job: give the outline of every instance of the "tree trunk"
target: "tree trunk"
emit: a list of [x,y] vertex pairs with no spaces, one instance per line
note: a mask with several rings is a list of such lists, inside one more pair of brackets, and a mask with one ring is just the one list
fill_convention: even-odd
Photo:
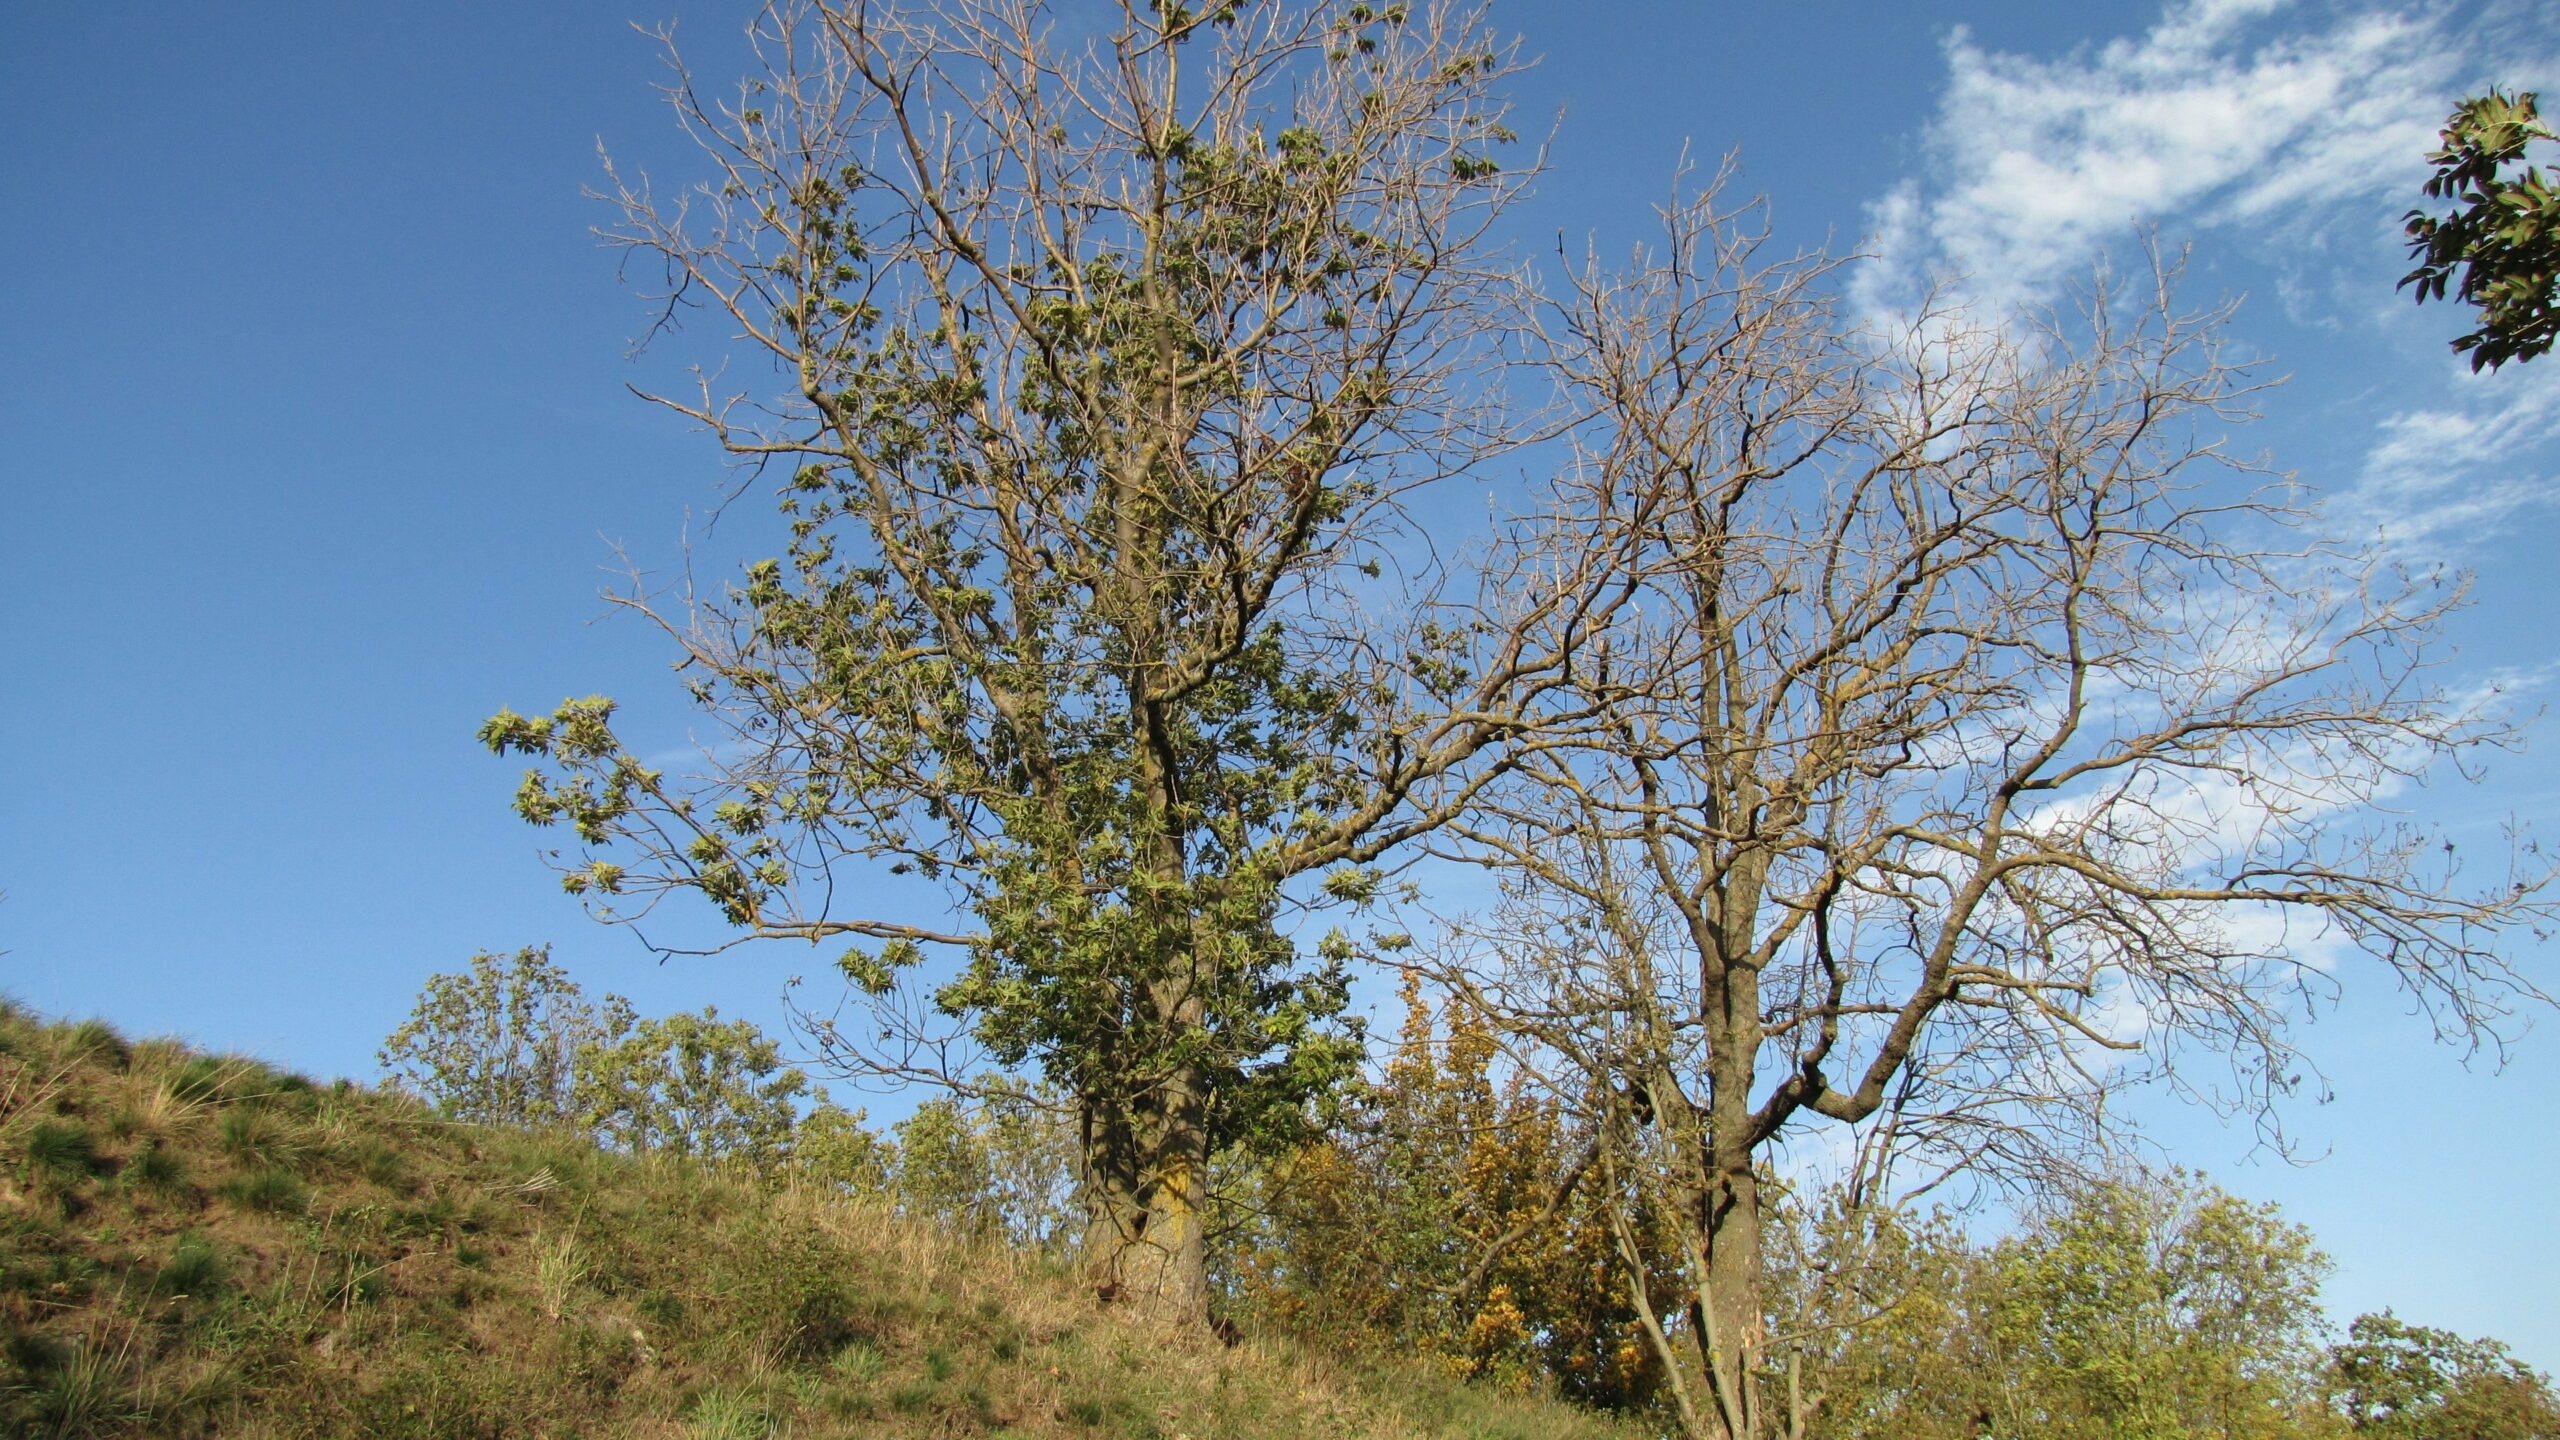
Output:
[[1210,1308],[1205,1241],[1207,1139],[1197,1074],[1184,1074],[1166,1083],[1162,1102],[1144,1107],[1150,1113],[1109,1115],[1103,1106],[1088,1104],[1085,1139],[1086,1268],[1098,1295],[1108,1301],[1136,1304],[1178,1321],[1206,1325]]
[[1748,1147],[1719,1135],[1710,1145],[1717,1158],[1703,1192],[1704,1285],[1692,1312],[1703,1362],[1720,1403],[1712,1407],[1712,1422],[1724,1428],[1715,1440],[1755,1440],[1763,1429],[1757,1384],[1766,1347],[1766,1327],[1762,1301],[1762,1220],[1757,1178]]
[[[1696,1151],[1700,1171],[1694,1211],[1695,1241],[1690,1258],[1699,1292],[1691,1319],[1714,1404],[1706,1408],[1718,1440],[1756,1440],[1765,1431],[1758,1385],[1767,1336],[1762,1301],[1762,1204],[1756,1169],[1751,1097],[1762,1039],[1759,973],[1747,963],[1766,866],[1764,857],[1749,852],[1737,858],[1705,917],[1711,944],[1703,948],[1710,962],[1700,976],[1708,1021],[1706,1123]],[[1757,804],[1757,791],[1747,785],[1739,788],[1746,803]]]

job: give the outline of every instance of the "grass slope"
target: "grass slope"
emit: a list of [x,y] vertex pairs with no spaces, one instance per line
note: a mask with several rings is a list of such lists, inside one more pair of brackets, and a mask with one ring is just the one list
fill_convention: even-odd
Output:
[[127,1043],[102,1023],[47,1024],[0,1004],[0,1434],[457,1437],[1061,1436],[1169,1440],[1245,1437],[1609,1437],[1624,1433],[1570,1410],[1475,1390],[1428,1371],[1374,1373],[1262,1338],[1231,1348],[1095,1308],[1064,1275],[1018,1253],[910,1224],[842,1196],[765,1185],[696,1165],[611,1155],[573,1137],[450,1125],[407,1099],[341,1083],[326,1088],[247,1059],[198,1055],[173,1042]]

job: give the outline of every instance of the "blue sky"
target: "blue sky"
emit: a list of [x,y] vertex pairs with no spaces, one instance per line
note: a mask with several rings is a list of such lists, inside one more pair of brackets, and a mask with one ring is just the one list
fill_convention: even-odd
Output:
[[[19,6],[0,22],[0,607],[0,986],[33,1005],[359,1077],[425,977],[482,949],[548,941],[581,978],[659,1011],[711,1002],[777,1027],[784,979],[825,968],[805,949],[656,965],[630,936],[583,920],[506,807],[517,773],[470,743],[482,716],[604,690],[674,724],[662,650],[635,626],[599,621],[617,545],[654,570],[754,543],[747,521],[709,529],[724,475],[708,446],[626,395],[641,307],[590,238],[597,148],[676,172],[653,48],[628,25],[676,17],[698,71],[735,73],[744,7],[683,0],[356,6],[274,2],[253,6]],[[2291,377],[2244,440],[2331,494],[2337,515],[2415,560],[2475,570],[2478,604],[2457,623],[2452,672],[2543,694],[2560,573],[2548,561],[2560,361],[2473,378],[2443,347],[2459,317],[2396,296],[2397,232],[2435,126],[2465,88],[2560,81],[2560,39],[2541,4],[2365,5],[2286,0],[1722,6],[1691,0],[1543,1],[1497,10],[1542,61],[1517,91],[1528,133],[1555,116],[1554,166],[1519,219],[1523,244],[1634,243],[1680,154],[1738,154],[1790,238],[1874,246],[1873,295],[1902,276],[1955,266],[1989,297],[2035,299],[2150,228],[2193,248],[2190,297],[2245,297],[2235,333]],[[2336,1099],[2286,1113],[2311,1165],[2275,1162],[2241,1129],[2158,1102],[2152,1132],[2166,1153],[2314,1227],[2340,1264],[2329,1302],[2507,1338],[2542,1367],[2560,1366],[2560,1265],[2545,1220],[2559,1175],[2560,1025],[2544,1020],[2500,1068],[2438,1050],[2396,997],[2351,974],[2349,1002],[2305,1032]],[[2560,742],[2548,725],[2484,787],[2438,784],[2411,805],[2473,830],[2552,809]]]

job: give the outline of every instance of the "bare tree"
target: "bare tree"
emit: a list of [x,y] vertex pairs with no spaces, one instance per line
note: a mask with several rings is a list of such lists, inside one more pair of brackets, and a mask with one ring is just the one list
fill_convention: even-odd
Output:
[[1990,323],[1939,304],[1881,334],[1836,312],[1824,259],[1765,257],[1758,220],[1708,195],[1668,211],[1665,243],[1622,276],[1586,269],[1567,298],[1559,361],[1597,416],[1579,470],[1594,507],[1624,517],[1644,596],[1575,682],[1612,717],[1604,743],[1529,757],[1451,838],[1450,852],[1496,869],[1503,897],[1438,967],[1530,1052],[1570,1067],[1558,1094],[1603,1096],[1590,1175],[1675,1217],[1690,1292],[1669,1305],[1646,1293],[1631,1216],[1621,1221],[1631,1291],[1690,1434],[1764,1435],[1763,1168],[1789,1134],[1827,1120],[1945,1169],[2028,1166],[2090,1133],[2109,1082],[2142,1071],[2232,1103],[2268,1102],[2299,1080],[2287,1022],[2367,958],[2424,1004],[2443,1035],[2478,1042],[2535,989],[2500,953],[2505,934],[2551,916],[2551,866],[2521,842],[2477,856],[2387,809],[2399,787],[2511,736],[2492,711],[2428,678],[2428,645],[2461,589],[2319,543],[2297,488],[2227,455],[2217,436],[2243,416],[2256,382],[2221,350],[2218,314],[2179,311],[2170,267],[2093,287],[2071,311]]
[[[720,103],[679,72],[669,96],[713,178],[671,198],[617,173],[618,242],[667,273],[669,312],[704,306],[779,373],[778,394],[728,393],[716,371],[693,394],[658,396],[755,471],[778,471],[789,545],[726,592],[671,606],[623,596],[664,625],[716,726],[707,774],[671,779],[615,736],[607,700],[491,721],[484,740],[538,758],[518,807],[535,824],[569,823],[588,850],[564,862],[568,884],[625,921],[675,892],[712,900],[741,936],[857,941],[841,964],[880,1014],[819,1032],[835,1057],[882,1075],[967,1086],[977,1060],[1037,1069],[1074,1103],[1097,1284],[1198,1316],[1209,1302],[1200,1224],[1213,1153],[1285,1140],[1309,1099],[1355,1067],[1339,940],[1305,963],[1280,929],[1283,906],[1362,901],[1375,859],[1444,820],[1489,773],[1489,748],[1557,719],[1548,700],[1616,567],[1592,544],[1511,551],[1520,576],[1454,566],[1407,522],[1412,496],[1513,446],[1521,427],[1498,393],[1514,283],[1484,241],[1518,179],[1495,164],[1511,53],[1460,0],[1386,4],[1139,0],[1051,12],[1030,0],[783,0],[753,30],[765,73]],[[958,958],[957,979],[920,986],[914,966],[937,948]],[[875,893],[884,869],[930,887],[922,899]]]

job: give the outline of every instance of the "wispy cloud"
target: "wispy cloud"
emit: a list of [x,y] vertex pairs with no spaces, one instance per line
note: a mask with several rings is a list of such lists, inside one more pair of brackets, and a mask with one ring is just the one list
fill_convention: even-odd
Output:
[[1994,301],[2029,300],[2146,225],[2171,222],[2248,228],[2271,238],[2314,244],[2341,210],[2370,219],[2377,197],[2412,192],[2420,161],[2464,69],[2467,39],[2437,12],[2364,12],[2338,16],[2325,28],[2284,28],[2273,21],[2302,19],[2291,0],[2183,0],[2143,35],[2047,60],[1995,52],[1960,29],[1947,41],[1948,84],[1928,137],[1929,169],[1877,203],[1871,217],[1881,264],[1868,271],[1866,301],[1885,309],[1901,290],[1937,274],[1959,274],[1970,292]]
[[2337,511],[2340,521],[2398,548],[2433,547],[2490,532],[2496,522],[2525,507],[2549,502],[2554,481],[2541,467],[2522,463],[2560,437],[2560,376],[2546,365],[2489,376],[2463,376],[2445,405],[2401,410],[2382,418],[2356,484],[2342,496]]
[[[2390,290],[2403,261],[2396,228],[2453,97],[2493,80],[2525,86],[2560,75],[2547,27],[2513,5],[2389,7],[2296,0],[2173,0],[2145,33],[2046,59],[1999,52],[1959,29],[1946,42],[1947,84],[1925,140],[1926,167],[1870,206],[1871,263],[1853,280],[1853,303],[1872,317],[1899,315],[1932,283],[1997,311],[2042,301],[2150,228],[2218,250],[2230,246],[2275,269],[2277,296],[2294,321],[2364,336],[2383,353],[2403,357],[2372,416],[2366,455],[2326,464],[2341,525],[2408,550],[2442,551],[2550,493],[2543,446],[2560,435],[2560,378],[2518,370],[2475,383]],[[2285,356],[2316,370],[2325,357]]]

